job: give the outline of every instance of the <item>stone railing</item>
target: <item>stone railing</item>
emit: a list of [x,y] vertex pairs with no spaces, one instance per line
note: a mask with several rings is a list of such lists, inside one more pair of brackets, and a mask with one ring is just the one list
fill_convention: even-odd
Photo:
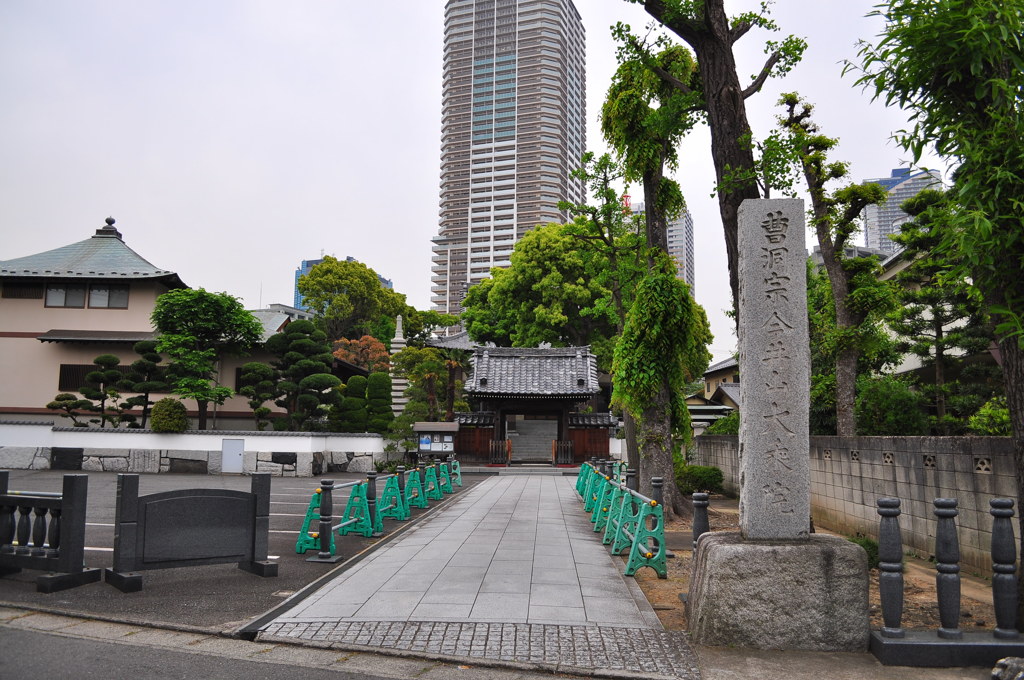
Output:
[[[1012,442],[1009,438],[989,437],[817,437],[810,437],[810,469],[812,518],[816,525],[847,535],[861,534],[876,538],[878,529],[877,498],[896,497],[902,499],[902,533],[905,547],[926,558],[935,555],[936,522],[932,506],[934,498],[959,498],[962,562],[964,567],[981,574],[991,574],[989,500],[998,497],[1017,498]],[[690,462],[719,467],[723,472],[725,489],[732,493],[740,492],[737,436],[703,435],[697,438]]]

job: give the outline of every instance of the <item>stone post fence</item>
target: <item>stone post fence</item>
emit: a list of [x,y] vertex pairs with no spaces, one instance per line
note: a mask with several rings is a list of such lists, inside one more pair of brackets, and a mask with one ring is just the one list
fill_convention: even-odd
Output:
[[[815,526],[849,536],[860,534],[877,539],[879,521],[876,502],[879,497],[900,497],[902,510],[900,521],[904,547],[925,559],[935,554],[936,523],[932,505],[934,498],[957,498],[959,510],[957,519],[963,567],[973,572],[991,576],[992,570],[990,547],[992,526],[988,500],[997,497],[1017,498],[1012,439],[999,437],[857,437],[811,436],[810,445],[811,513]],[[725,489],[733,495],[739,492],[738,437],[726,435],[704,435],[697,437],[689,457],[692,464],[716,466],[723,471]],[[1018,522],[1013,522],[1016,539],[1020,540]]]

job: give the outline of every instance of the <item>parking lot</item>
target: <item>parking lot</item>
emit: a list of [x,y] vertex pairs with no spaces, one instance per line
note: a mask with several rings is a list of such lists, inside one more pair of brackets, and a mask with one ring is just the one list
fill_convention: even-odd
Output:
[[[42,572],[27,570],[0,578],[0,604],[19,605],[71,614],[83,614],[120,621],[156,623],[170,627],[219,631],[234,629],[276,607],[308,585],[339,566],[305,561],[315,553],[295,554],[295,544],[312,495],[321,482],[319,478],[272,478],[268,555],[279,564],[279,576],[263,579],[229,564],[148,571],[143,572],[143,591],[125,594],[102,582],[49,594],[36,593],[35,578]],[[89,478],[85,562],[87,567],[103,568],[112,566],[116,502],[117,474],[104,472],[68,473],[61,471],[14,470],[9,473],[11,490],[61,492],[63,474],[87,474]],[[165,474],[140,476],[139,495],[189,488],[219,488],[248,491],[252,480],[245,476],[222,476]],[[336,538],[337,552],[346,560],[355,558],[453,497],[449,496],[443,501],[434,501],[427,510],[413,509],[410,522],[384,521],[385,535],[378,540],[352,535]],[[347,490],[335,496],[334,516],[344,512]],[[339,483],[362,478],[355,474],[334,474],[329,477]],[[476,483],[482,476],[464,475],[464,489]],[[200,530],[195,540],[205,540]]]

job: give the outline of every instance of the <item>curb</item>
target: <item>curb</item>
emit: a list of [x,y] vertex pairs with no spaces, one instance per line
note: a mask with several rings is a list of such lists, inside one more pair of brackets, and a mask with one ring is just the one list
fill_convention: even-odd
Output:
[[354,644],[311,641],[307,640],[299,641],[293,638],[270,635],[260,636],[257,641],[323,649],[358,652],[405,658],[409,658],[482,667],[509,669],[531,672],[558,673],[597,678],[606,678],[612,680],[634,679],[639,680],[679,680],[680,676],[624,670],[578,667],[567,664],[552,664],[541,662],[510,661],[485,657],[469,657]]

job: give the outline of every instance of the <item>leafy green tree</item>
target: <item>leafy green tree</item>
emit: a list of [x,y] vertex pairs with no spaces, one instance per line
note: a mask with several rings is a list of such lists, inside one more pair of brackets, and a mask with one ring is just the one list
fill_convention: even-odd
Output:
[[929,421],[925,408],[925,398],[906,381],[894,376],[861,376],[858,380],[858,394],[856,403],[857,417],[857,436],[920,436],[927,435],[929,430]]
[[[468,409],[462,389],[462,382],[456,379],[459,368],[465,369],[469,366],[467,353],[430,347],[407,347],[392,357],[395,376],[409,379],[410,386],[405,392],[410,401],[404,412],[415,410],[419,420],[434,421],[442,420],[442,415]],[[440,394],[445,394],[444,414],[441,411]]]
[[[675,277],[673,262],[663,253],[659,258],[659,267],[643,279],[637,288],[635,300],[629,311],[622,337],[616,346],[613,365],[614,385],[613,399],[631,412],[636,419],[641,471],[641,492],[650,495],[650,478],[676,479],[671,445],[673,434],[688,437],[690,423],[683,387],[706,370],[711,357],[707,349],[712,337],[704,310],[693,301],[686,284]],[[665,505],[668,515],[686,516],[691,512],[675,484],[665,485]]]
[[596,353],[605,345],[604,359],[610,360],[609,339],[615,336],[616,328],[608,303],[610,292],[598,283],[598,273],[608,266],[607,259],[597,253],[581,250],[579,241],[562,225],[551,224],[530,230],[515,244],[509,268],[493,268],[489,281],[478,294],[474,285],[464,303],[464,322],[471,337],[480,341],[486,338],[502,346],[535,347],[545,342],[555,346],[595,345]]
[[157,349],[158,342],[148,340],[135,343],[133,349],[140,357],[131,364],[119,385],[123,391],[137,393],[127,399],[126,403],[134,407],[142,407],[140,427],[146,429],[150,406],[154,403],[149,399],[152,393],[166,392],[169,388],[166,379],[167,367],[161,364],[162,358]]
[[[589,251],[607,260],[607,267],[599,267],[594,277],[595,282],[609,291],[610,299],[599,300],[595,305],[596,310],[606,311],[615,321],[616,336],[621,336],[625,323],[627,310],[633,304],[633,293],[637,283],[647,271],[644,265],[646,226],[637,218],[627,214],[619,200],[614,186],[627,175],[623,164],[615,161],[608,153],[595,159],[592,152],[583,155],[582,166],[571,174],[586,184],[595,203],[574,204],[563,201],[558,205],[574,217],[574,221],[564,228],[579,242],[581,250]],[[628,463],[634,469],[640,468],[635,419],[629,411],[624,410],[623,417]],[[609,370],[610,360],[602,360],[607,343],[609,358],[614,350],[614,339],[608,338],[605,342],[593,343],[601,370]]]
[[[298,281],[298,289],[309,309],[317,313],[317,323],[330,339],[347,338],[357,338],[370,333],[382,340],[390,340],[394,332],[393,317],[405,310],[404,296],[381,286],[377,273],[364,264],[356,261],[347,261],[327,256]],[[375,321],[385,317],[392,319],[389,335],[386,327],[376,329],[376,333],[372,333]]]
[[349,378],[344,388],[344,395],[336,416],[332,411],[331,424],[331,430],[342,432],[367,432],[368,417],[367,408],[367,378],[357,375]]
[[719,207],[723,225],[734,304],[738,299],[738,209],[743,200],[760,197],[745,101],[760,90],[768,77],[784,75],[801,57],[806,45],[803,40],[790,36],[780,41],[766,41],[765,52],[768,56],[760,71],[745,88],[741,86],[733,50],[735,44],[754,27],[776,32],[777,26],[768,16],[765,2],[760,12],[749,12],[730,18],[725,11],[724,0],[628,0],[636,4],[642,4],[648,13],[692,48],[699,70],[696,78],[682,79],[657,61],[643,42],[629,33],[629,27],[619,24],[616,31],[629,55],[640,60],[660,77],[690,100],[688,107],[707,120],[710,129],[712,153],[718,187]]
[[262,328],[258,320],[244,308],[238,299],[225,293],[211,293],[201,289],[174,289],[158,297],[150,319],[159,332],[157,351],[168,355],[171,361],[168,371],[168,380],[175,395],[196,400],[198,409],[200,430],[206,430],[209,403],[221,404],[234,393],[231,389],[217,384],[215,376],[218,363],[225,356],[246,354],[262,340]]
[[391,395],[392,383],[389,373],[385,372],[375,372],[368,375],[366,393],[367,397],[367,431],[385,434],[394,418]]
[[935,253],[952,218],[949,204],[943,192],[927,189],[902,204],[901,208],[915,219],[902,225],[894,238],[903,248],[902,256],[909,264],[898,275],[900,303],[889,318],[889,325],[900,339],[898,345],[899,351],[913,353],[931,373],[933,380],[920,386],[922,394],[930,397],[935,416],[935,433],[944,435],[965,434],[969,418],[993,395],[993,370],[979,376],[981,366],[968,366],[964,358],[987,351],[992,342],[992,330],[979,300],[971,296],[964,281],[949,281],[947,274],[951,267],[946,258]]
[[785,114],[780,120],[783,133],[789,138],[787,146],[795,152],[795,162],[806,182],[811,200],[811,226],[814,230],[831,289],[834,315],[836,433],[840,436],[853,436],[856,431],[856,397],[857,369],[861,356],[875,340],[879,315],[895,306],[895,292],[889,282],[879,280],[880,267],[876,257],[848,257],[846,252],[859,228],[857,220],[866,206],[883,202],[886,197],[885,190],[878,184],[851,184],[830,193],[826,186],[830,182],[848,177],[848,164],[828,161],[827,154],[839,141],[823,135],[810,117],[813,107],[794,94],[784,94],[779,102],[785,107]]
[[1010,416],[1005,397],[1000,396],[993,398],[984,404],[969,420],[969,429],[973,434],[987,436],[1012,436],[1012,428]]
[[[809,258],[807,274],[807,290],[811,369],[811,392],[809,426],[811,435],[835,435],[837,431],[836,365],[839,351],[848,336],[837,330],[833,289],[826,271],[815,267]],[[859,351],[856,369],[857,378],[879,374],[892,364],[898,363],[900,356],[891,337],[886,331],[880,314],[875,314],[859,326],[857,335]]]
[[738,435],[740,418],[738,410],[734,410],[727,415],[714,421],[705,431],[706,434],[717,435]]
[[[667,254],[666,220],[685,206],[678,184],[663,175],[666,166],[673,167],[676,161],[675,145],[694,120],[685,114],[695,110],[695,95],[688,85],[693,82],[695,66],[689,52],[679,47],[670,47],[653,56],[642,52],[638,59],[623,59],[615,75],[602,111],[602,132],[621,158],[626,179],[642,181],[645,200],[645,256],[648,271],[639,284],[613,355],[613,397],[635,420],[642,493],[651,494],[651,476],[675,479],[672,434],[689,434],[689,416],[682,399],[685,385],[705,370],[711,357],[705,347],[712,339],[704,310],[693,303],[687,286],[675,278],[675,266]],[[674,484],[665,486],[665,505],[668,516],[688,516],[692,511]],[[647,68],[655,69],[663,78],[655,78]]]
[[[925,149],[930,147],[957,164],[952,195],[958,205],[952,227],[937,250],[957,265],[950,275],[971,280],[996,325],[996,336],[1002,357],[1007,401],[1012,423],[1019,505],[1024,499],[1024,279],[1021,275],[1024,252],[1024,114],[1024,7],[1019,0],[943,0],[887,0],[873,13],[884,18],[886,26],[877,44],[863,44],[860,53],[863,70],[858,82],[874,90],[874,95],[909,112],[911,128],[895,133],[896,141],[919,161]],[[1020,590],[1017,615],[1024,616],[1024,589]]]

